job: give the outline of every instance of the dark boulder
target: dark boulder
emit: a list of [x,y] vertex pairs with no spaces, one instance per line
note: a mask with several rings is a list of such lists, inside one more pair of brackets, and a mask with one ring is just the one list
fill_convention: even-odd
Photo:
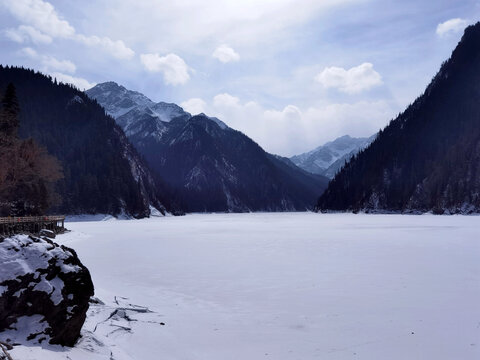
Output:
[[80,261],[74,250],[57,244],[46,238],[40,238],[24,235],[17,235],[9,238],[0,238],[0,341],[7,342],[21,342],[26,340],[40,343],[44,341],[65,346],[73,346],[79,337],[82,326],[85,320],[90,297],[95,293],[89,271]]

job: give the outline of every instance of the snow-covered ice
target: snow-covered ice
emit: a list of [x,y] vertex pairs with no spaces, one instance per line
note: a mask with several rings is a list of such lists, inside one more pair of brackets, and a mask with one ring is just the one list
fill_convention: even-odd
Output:
[[316,359],[329,360],[352,359],[379,360],[451,359],[474,360],[480,357],[480,218],[472,216],[420,216],[287,213],[270,214],[212,214],[125,221],[73,222],[67,225],[73,232],[57,237],[56,241],[75,249],[81,260],[90,270],[96,289],[96,296],[106,304],[92,304],[83,332],[84,336],[75,349],[52,347],[20,346],[11,351],[13,359],[118,359],[240,360],[250,359],[301,360]]

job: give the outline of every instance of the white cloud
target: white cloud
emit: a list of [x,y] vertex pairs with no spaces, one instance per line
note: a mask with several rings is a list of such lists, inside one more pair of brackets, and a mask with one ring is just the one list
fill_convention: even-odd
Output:
[[91,83],[85,79],[58,72],[54,72],[49,74],[60,82],[72,84],[81,90],[86,90],[96,85],[95,83]]
[[114,41],[107,37],[103,37],[101,38],[97,36],[87,36],[79,34],[76,37],[77,40],[88,46],[96,46],[102,48],[113,56],[120,59],[131,59],[135,55],[134,51],[126,46],[124,42],[120,40]]
[[48,71],[64,72],[71,73],[75,73],[76,69],[76,67],[74,63],[68,60],[58,60],[55,58],[50,56],[46,56],[42,59],[42,63]]
[[227,93],[222,93],[224,94],[220,94],[216,95],[213,99],[213,105],[219,108],[225,108],[225,107],[229,108],[236,107],[236,108],[240,107],[240,99]]
[[463,31],[466,26],[468,25],[468,21],[464,19],[458,18],[454,18],[439,24],[438,25],[436,29],[436,34],[441,37],[445,36],[451,33],[457,33]]
[[2,3],[16,18],[24,23],[29,24],[46,34],[52,37],[61,37],[66,38],[72,36],[75,32],[74,28],[66,21],[60,18],[55,9],[50,3],[40,0],[2,0]]
[[[365,0],[302,0],[300,6],[297,0],[248,0],[238,1],[212,0],[200,2],[195,0],[160,1],[156,0],[123,0],[115,2],[115,16],[101,18],[102,24],[121,38],[131,37],[131,28],[135,29],[135,34],[149,52],[155,52],[161,49],[161,53],[183,53],[188,50],[210,55],[212,46],[225,43],[242,47],[242,56],[248,51],[247,55],[255,56],[258,50],[253,47],[259,44],[265,45],[273,41],[292,37],[291,28],[305,23],[326,11],[351,3],[359,3]],[[112,8],[111,1],[100,0],[91,5],[97,12],[108,13]],[[284,40],[277,45],[288,46]],[[127,20],[130,26],[124,25]]]
[[205,110],[208,115],[215,116],[225,122],[228,126],[241,131],[256,141],[267,151],[285,156],[289,156],[307,151],[335,138],[347,134],[354,136],[370,136],[386,125],[394,115],[394,110],[385,101],[362,101],[354,103],[339,103],[302,109],[292,104],[285,106],[282,110],[266,108],[253,101],[244,103],[237,97],[226,93],[217,95],[212,99],[212,103],[207,105]]
[[19,43],[23,43],[29,41],[29,40],[36,44],[47,44],[52,42],[52,38],[48,35],[44,34],[38,30],[30,26],[22,25],[15,29],[9,29],[5,30],[5,36],[11,40]]
[[315,80],[320,83],[326,88],[335,88],[341,91],[349,94],[358,93],[371,88],[383,84],[382,79],[379,73],[374,70],[372,63],[364,63],[358,66],[354,67],[347,70],[340,67],[329,67],[325,69],[315,77]]
[[222,45],[218,47],[217,47],[213,53],[212,56],[217,59],[223,63],[225,63],[239,61],[240,57],[240,55],[232,48],[226,45]]
[[38,60],[42,66],[42,71],[49,73],[52,72],[60,72],[75,73],[76,69],[76,65],[72,62],[68,60],[59,60],[51,56],[38,54],[34,49],[28,47],[21,49],[21,54],[30,58]]
[[83,78],[72,76],[76,71],[76,67],[74,63],[68,60],[59,60],[51,56],[39,54],[33,48],[26,47],[21,50],[21,54],[30,58],[36,60],[42,64],[42,71],[45,73],[50,75],[55,78],[60,82],[73,84],[74,85],[81,90],[86,90],[96,85],[95,83],[91,83]]
[[21,48],[20,53],[24,56],[26,56],[32,58],[36,58],[38,57],[38,53],[33,49],[29,47],[27,47],[22,49]]
[[185,101],[180,104],[183,109],[193,115],[195,115],[206,112],[206,102],[203,100],[199,98],[192,98],[190,99]]
[[296,106],[292,105],[287,105],[284,109],[280,111],[276,110],[265,110],[263,115],[267,119],[275,120],[282,119],[297,121],[300,121],[302,118],[302,113],[300,109]]
[[158,54],[140,54],[141,61],[147,71],[154,72],[161,72],[163,75],[165,83],[173,85],[185,84],[190,78],[189,73],[190,69],[183,59],[177,55],[171,53],[163,57]]
[[98,47],[109,53],[113,56],[120,59],[131,59],[135,54],[133,50],[127,47],[123,41],[119,40],[115,41],[107,37],[89,36],[81,34],[76,34],[74,27],[60,17],[53,6],[48,2],[41,0],[0,0],[3,5],[20,21],[27,25],[22,25],[15,29],[9,29],[4,34],[10,39],[17,42],[22,43],[29,39],[35,43],[48,43],[52,42],[52,38],[63,38],[77,41],[91,47]]

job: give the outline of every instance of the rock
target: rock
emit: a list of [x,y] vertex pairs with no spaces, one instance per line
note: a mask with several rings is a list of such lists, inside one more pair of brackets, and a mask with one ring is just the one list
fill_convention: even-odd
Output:
[[55,232],[47,229],[41,229],[39,233],[40,236],[49,238],[54,239],[56,236]]
[[0,238],[0,341],[7,342],[22,342],[27,341],[39,343],[44,341],[65,346],[73,346],[79,337],[82,326],[85,320],[90,297],[95,293],[89,271],[80,261],[74,250],[57,244],[46,238],[40,238],[24,235],[17,235],[9,238]]

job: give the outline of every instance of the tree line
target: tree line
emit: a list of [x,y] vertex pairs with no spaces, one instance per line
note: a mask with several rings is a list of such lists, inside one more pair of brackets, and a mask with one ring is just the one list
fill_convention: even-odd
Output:
[[16,216],[43,215],[51,206],[60,202],[60,198],[54,187],[55,182],[63,177],[62,168],[57,159],[49,154],[44,147],[38,145],[32,138],[20,139],[18,135],[20,109],[14,85],[9,82],[2,99],[0,113],[0,216]]

